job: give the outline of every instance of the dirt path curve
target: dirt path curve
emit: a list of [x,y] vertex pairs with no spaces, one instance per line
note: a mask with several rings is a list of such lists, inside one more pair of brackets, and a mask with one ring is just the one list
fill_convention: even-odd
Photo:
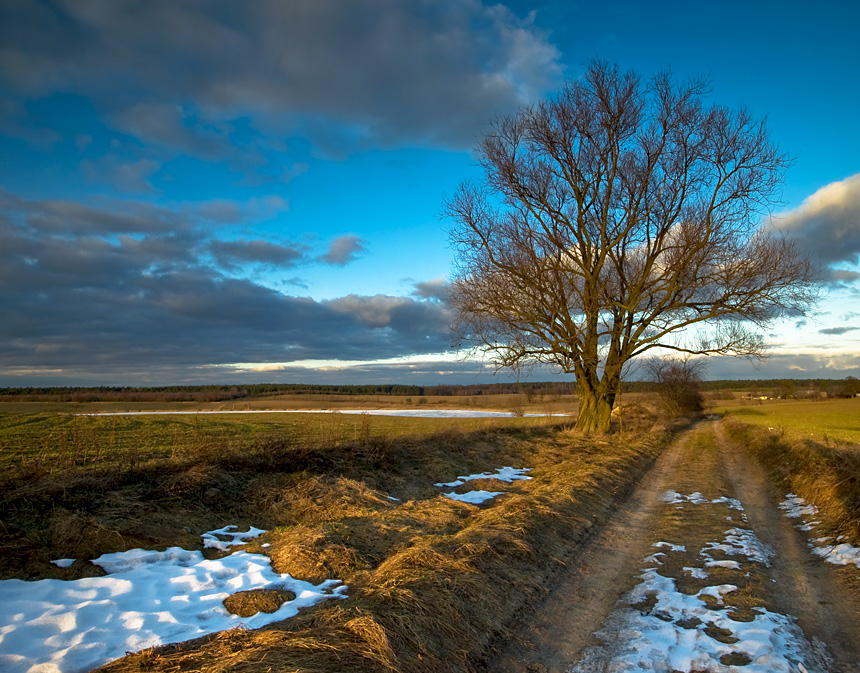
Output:
[[705,422],[687,432],[661,456],[635,493],[621,506],[601,534],[594,539],[536,612],[524,619],[521,631],[486,668],[493,673],[586,673],[608,671],[714,671],[860,673],[860,599],[836,572],[809,552],[804,534],[796,530],[777,506],[785,495],[772,493],[761,469],[724,435],[718,422]]

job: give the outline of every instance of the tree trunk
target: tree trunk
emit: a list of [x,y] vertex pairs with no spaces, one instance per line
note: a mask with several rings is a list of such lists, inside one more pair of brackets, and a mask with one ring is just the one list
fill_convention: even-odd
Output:
[[605,434],[610,432],[612,402],[607,395],[601,393],[587,385],[579,384],[577,388],[579,410],[575,428],[586,433],[598,433]]

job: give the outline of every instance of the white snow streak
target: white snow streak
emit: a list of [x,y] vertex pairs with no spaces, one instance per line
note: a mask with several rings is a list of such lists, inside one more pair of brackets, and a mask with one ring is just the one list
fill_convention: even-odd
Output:
[[453,492],[443,494],[444,496],[454,500],[475,504],[480,504],[497,496],[503,494],[502,492],[492,492],[481,490],[475,490],[466,493],[460,494]]
[[[809,545],[811,552],[829,563],[837,565],[854,565],[860,568],[860,548],[844,542],[835,545],[827,544],[832,538],[828,537],[818,537],[810,540]],[[813,517],[819,513],[814,504],[808,503],[802,498],[794,494],[790,493],[786,495],[786,499],[780,506],[789,518],[801,518],[803,522],[795,527],[803,531],[810,531],[820,525],[820,521],[816,519],[806,519],[802,517]],[[836,542],[840,542],[845,536],[840,536]]]
[[[524,472],[529,472],[532,468],[514,468],[506,466],[498,469],[494,472],[486,472],[462,476],[451,482],[440,482],[433,484],[437,487],[457,487],[469,481],[484,479],[494,479],[510,483],[516,480],[529,480],[533,477],[525,476]],[[481,490],[476,490],[461,494],[454,492],[443,493],[444,496],[454,500],[475,504],[480,504],[505,493],[503,492],[492,492]]]
[[550,413],[522,413],[475,410],[430,409],[294,409],[246,410],[187,410],[153,411],[99,412],[84,415],[93,416],[127,416],[150,415],[201,415],[244,414],[330,414],[388,416],[426,418],[501,418],[524,417],[534,418],[551,417],[566,417],[570,414]]

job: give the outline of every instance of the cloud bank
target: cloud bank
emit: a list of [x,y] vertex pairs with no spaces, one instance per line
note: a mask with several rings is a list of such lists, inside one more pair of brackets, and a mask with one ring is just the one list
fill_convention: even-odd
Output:
[[[203,3],[188,0],[36,0],[5,3],[0,11],[0,85],[24,98],[37,98],[58,89],[87,96],[106,115],[114,127],[150,145],[170,147],[198,157],[216,159],[237,136],[236,120],[247,119],[257,128],[312,138],[325,151],[340,152],[347,146],[420,144],[461,148],[472,146],[476,129],[492,114],[511,110],[554,89],[562,78],[560,54],[530,17],[520,18],[502,4],[486,5],[478,0],[316,0],[312,3],[264,0],[248,3],[219,0]],[[142,188],[151,165],[135,165],[125,179]],[[20,123],[20,108],[9,107],[7,123]]]
[[[843,263],[854,265],[860,264],[860,174],[856,174],[843,180],[826,185],[804,201],[797,209],[773,218],[772,222],[778,229],[797,241],[801,249],[828,265]],[[837,281],[855,281],[860,275],[853,271],[836,269],[833,279]]]
[[[223,210],[223,205],[172,210],[128,202],[113,202],[102,207],[86,207],[70,202],[27,200],[2,191],[4,211],[0,218],[0,371],[73,370],[100,372],[176,367],[180,370],[236,362],[286,362],[317,359],[371,360],[448,350],[448,310],[444,304],[420,298],[352,295],[326,302],[285,294],[244,276],[247,268],[261,265],[288,269],[321,262],[305,243],[277,244],[262,240],[218,240],[219,221],[211,216]],[[323,262],[345,265],[362,246],[353,236],[334,239]],[[237,204],[229,219],[239,218],[254,205]]]

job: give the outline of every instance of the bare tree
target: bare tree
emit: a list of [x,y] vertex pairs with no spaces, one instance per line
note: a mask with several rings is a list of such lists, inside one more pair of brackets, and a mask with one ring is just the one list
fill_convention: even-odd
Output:
[[656,357],[646,360],[644,368],[649,377],[657,383],[657,393],[665,411],[671,418],[701,411],[704,407],[704,401],[701,390],[701,376],[705,368],[705,359],[685,356],[674,356]]
[[816,273],[791,243],[759,227],[760,214],[769,207],[789,160],[769,139],[764,120],[755,120],[747,110],[704,105],[706,86],[700,80],[677,85],[668,73],[660,73],[645,85],[636,73],[619,73],[616,66],[595,61],[580,81],[569,82],[557,97],[495,120],[476,148],[485,173],[481,183],[464,183],[445,205],[458,260],[450,297],[457,316],[455,326],[459,342],[482,350],[500,366],[549,365],[576,376],[579,401],[578,429],[607,432],[624,363],[656,347],[689,353],[762,357],[764,347],[760,332],[773,320],[788,313],[802,314],[816,297]]

